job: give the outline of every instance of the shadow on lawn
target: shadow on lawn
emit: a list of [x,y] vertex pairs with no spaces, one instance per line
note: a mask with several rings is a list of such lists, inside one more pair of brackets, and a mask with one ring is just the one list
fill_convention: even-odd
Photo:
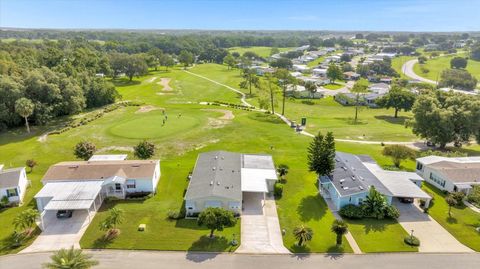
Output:
[[354,118],[350,117],[337,117],[333,119],[337,120],[342,121],[347,124],[352,125],[367,125],[368,123],[367,121],[359,119],[358,118],[356,123],[354,120]]
[[133,80],[131,81],[125,78],[116,78],[118,79],[113,79],[111,82],[117,87],[123,87],[128,86],[137,85],[141,83],[141,81],[135,80]]
[[327,210],[327,206],[320,195],[313,195],[302,198],[297,208],[297,213],[299,214],[301,221],[306,222],[312,220],[319,220],[325,215]]
[[[222,236],[216,236],[211,238],[207,235],[202,236],[196,241],[192,244],[188,250],[186,257],[189,260],[196,262],[201,262],[215,258],[219,252],[231,252],[235,249],[230,243],[228,239]],[[213,252],[211,253],[194,253],[197,251],[208,252]]]
[[393,116],[381,115],[378,115],[374,116],[376,119],[385,121],[392,124],[404,125],[406,120],[410,119],[408,118],[410,117],[401,116],[394,118]]

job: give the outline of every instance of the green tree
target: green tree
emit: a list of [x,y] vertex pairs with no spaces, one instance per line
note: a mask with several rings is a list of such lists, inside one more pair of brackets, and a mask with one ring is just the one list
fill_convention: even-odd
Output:
[[241,81],[239,86],[244,89],[249,89],[249,94],[251,97],[252,93],[252,86],[258,87],[259,84],[259,80],[254,69],[247,68],[243,68],[245,69],[242,69],[242,78],[243,80]]
[[282,57],[272,62],[271,63],[270,65],[275,68],[288,69],[292,68],[293,65],[292,60],[289,59],[284,57]]
[[392,160],[395,166],[395,167],[399,168],[400,166],[401,161],[408,159],[413,159],[417,156],[414,150],[406,146],[397,144],[395,145],[389,145],[384,147],[382,153],[385,156],[391,157]]
[[276,47],[272,47],[270,52],[270,56],[272,56],[272,55],[280,53],[280,50]]
[[28,210],[21,211],[13,220],[13,224],[15,228],[15,230],[21,230],[21,232],[26,233],[24,234],[30,235],[36,222],[36,220],[40,215],[38,211],[34,209],[26,209]]
[[135,76],[140,76],[144,75],[148,73],[148,67],[144,58],[143,58],[139,55],[130,55],[127,59],[125,63],[124,69],[125,73],[131,82],[133,78]]
[[331,231],[336,234],[336,243],[338,246],[343,244],[342,243],[343,235],[347,233],[348,231],[348,226],[346,222],[342,220],[335,220],[332,224]]
[[215,230],[222,231],[226,227],[231,227],[235,225],[237,220],[234,216],[233,212],[226,210],[222,208],[215,208],[209,207],[204,210],[199,214],[197,222],[199,226],[206,226],[210,231],[210,238],[213,238]]
[[228,55],[224,57],[223,62],[225,64],[228,66],[228,69],[231,69],[235,67],[236,61],[234,57],[230,54],[228,54]]
[[318,176],[325,176],[331,174],[335,167],[335,145],[334,138],[332,132],[328,132],[326,136],[324,136],[319,132],[314,138],[310,145],[308,149],[308,160],[309,170],[317,173]]
[[332,63],[333,64],[330,64],[327,70],[327,77],[332,81],[330,82],[335,83],[336,80],[340,80],[343,79],[343,73],[341,69],[337,65]]
[[477,43],[476,45],[471,48],[470,55],[471,59],[478,61],[480,61],[480,43]]
[[458,204],[456,199],[451,195],[450,194],[446,196],[445,199],[446,202],[449,207],[449,209],[448,214],[450,218],[451,216],[451,209],[452,207],[457,205]]
[[25,119],[25,123],[27,130],[28,133],[30,133],[29,123],[28,122],[28,118],[33,112],[35,107],[31,100],[27,98],[19,98],[15,103],[15,109],[16,113],[17,113]]
[[355,94],[355,115],[354,122],[357,123],[358,117],[358,113],[361,105],[362,95],[368,92],[368,81],[365,79],[361,79],[357,81],[356,81],[353,87],[350,91]]
[[92,259],[92,255],[83,254],[81,249],[74,249],[73,246],[69,249],[61,249],[57,251],[51,256],[50,255],[51,262],[43,264],[42,267],[48,269],[88,269],[94,266],[99,264],[98,261]]
[[471,90],[475,89],[478,81],[475,77],[471,75],[468,71],[461,69],[445,69],[441,74],[439,83],[439,87],[448,87],[458,89],[467,90]]
[[26,162],[26,166],[30,168],[30,172],[32,172],[34,167],[37,166],[37,162],[33,159],[28,159]]
[[96,150],[96,145],[91,142],[87,141],[83,141],[78,143],[77,143],[74,149],[74,154],[77,158],[85,160],[85,161],[91,158],[95,152]]
[[283,96],[282,105],[282,113],[280,114],[284,115],[285,109],[286,92],[288,85],[289,85],[295,82],[295,78],[289,74],[291,73],[286,69],[277,69],[274,74],[274,75],[277,79],[279,84],[282,89],[282,98]]
[[264,76],[267,82],[268,87],[270,95],[270,103],[272,114],[275,114],[276,99],[275,98],[276,92],[278,91],[278,87],[276,83],[276,78],[270,73],[266,73]]
[[310,93],[312,99],[313,97],[314,99],[314,95],[317,91],[317,87],[315,83],[311,81],[307,81],[304,86],[306,90]]
[[288,165],[284,164],[280,164],[277,168],[277,172],[281,179],[284,180],[284,177],[288,174],[289,170],[289,169]]
[[450,67],[453,69],[465,69],[467,65],[468,61],[468,60],[462,57],[453,57],[450,61]]
[[123,218],[124,213],[123,210],[117,208],[113,208],[109,210],[108,215],[104,220],[100,222],[100,229],[107,232],[107,237],[110,238],[119,234],[119,229],[117,229],[117,225],[121,224],[123,221],[124,216]]
[[297,245],[299,246],[303,246],[306,242],[311,241],[313,237],[313,230],[310,228],[303,225],[301,225],[294,228],[293,233],[294,236],[298,241]]
[[185,69],[194,62],[194,56],[192,53],[185,50],[182,50],[180,53],[180,55],[178,57],[179,62],[183,64]]
[[163,54],[161,58],[160,59],[160,64],[161,66],[165,66],[165,69],[167,72],[169,67],[173,67],[174,63],[174,60],[171,55],[167,54]]
[[134,155],[139,158],[142,159],[147,159],[152,157],[155,153],[155,145],[145,140],[141,142],[134,147]]
[[368,194],[363,204],[364,211],[366,216],[375,218],[379,219],[383,219],[385,216],[385,211],[387,207],[387,203],[386,199],[381,193],[376,190],[374,186],[371,186]]
[[403,111],[410,111],[412,108],[415,101],[415,94],[408,90],[400,87],[394,86],[387,94],[376,100],[376,102],[379,107],[388,108],[394,108],[394,118],[398,118],[398,112],[403,109]]
[[157,71],[159,64],[160,66],[160,61],[163,56],[164,55],[162,50],[158,48],[155,47],[155,48],[150,49],[148,53],[152,58],[152,60],[151,64],[154,68],[156,72]]

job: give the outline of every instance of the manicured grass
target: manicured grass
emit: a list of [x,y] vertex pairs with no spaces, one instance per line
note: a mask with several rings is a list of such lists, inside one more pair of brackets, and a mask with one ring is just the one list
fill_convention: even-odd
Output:
[[[352,106],[344,106],[334,101],[332,97],[328,97],[318,100],[312,100],[312,105],[303,104],[301,99],[288,98],[285,107],[285,115],[292,120],[300,121],[301,117],[307,117],[307,131],[314,133],[321,131],[332,131],[337,138],[357,140],[386,141],[414,141],[419,140],[411,131],[411,129],[405,127],[405,121],[411,118],[411,112],[401,112],[398,118],[393,118],[394,110],[378,109],[374,109],[365,107],[360,110],[358,123],[354,123],[355,108]],[[197,66],[189,71],[203,75],[207,77],[248,93],[247,89],[240,89],[238,85],[241,80],[239,70],[228,70],[225,66],[213,64],[205,64]],[[258,107],[257,97],[257,90],[253,89],[253,97],[247,100]],[[281,95],[279,92],[276,96],[277,103],[276,112],[281,112]]]
[[324,85],[321,87],[331,90],[337,90],[343,88],[345,85],[334,83],[329,83],[331,84]]
[[404,237],[408,235],[401,225],[397,221],[388,219],[379,220],[375,219],[350,220],[345,219],[349,226],[349,229],[356,241],[362,251],[367,253],[374,252],[401,252],[418,251],[418,247],[412,247],[404,243]]
[[399,56],[392,59],[392,68],[399,74],[401,78],[410,79],[405,75],[404,75],[402,71],[403,65],[408,61],[416,58],[418,57],[410,56]]
[[325,56],[322,56],[312,61],[307,63],[307,66],[311,68],[313,68],[317,66],[323,62],[325,60]]
[[449,232],[458,240],[463,244],[476,251],[480,251],[480,234],[475,229],[475,227],[480,227],[480,214],[463,205],[452,207],[451,212],[451,218],[448,214],[448,206],[444,198],[446,195],[441,191],[428,183],[424,183],[423,188],[433,195],[434,199],[429,210],[430,217],[432,217]]
[[[272,47],[256,46],[252,46],[254,47],[234,47],[227,49],[231,52],[229,53],[237,52],[241,55],[246,52],[249,51],[253,52],[260,56],[265,58],[270,56]],[[279,48],[279,51],[282,52],[287,51],[293,49],[289,47],[285,48]]]
[[[433,80],[441,79],[440,78],[442,71],[446,69],[450,69],[450,60],[454,57],[458,56],[462,57],[466,57],[466,54],[455,55],[443,56],[432,59],[428,59],[426,63],[422,65],[417,63],[414,67],[414,71],[417,75]],[[469,59],[467,65],[466,70],[479,80],[480,80],[480,61],[476,61]],[[422,66],[430,71],[427,73],[423,73],[421,69]]]

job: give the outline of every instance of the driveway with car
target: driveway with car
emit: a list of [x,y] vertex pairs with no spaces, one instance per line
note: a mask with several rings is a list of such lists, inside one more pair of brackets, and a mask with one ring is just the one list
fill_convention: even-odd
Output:
[[420,240],[419,252],[435,252],[439,253],[442,252],[446,253],[461,252],[474,252],[471,249],[463,245],[437,222],[427,214],[425,214],[415,203],[402,203],[398,200],[394,200],[394,205],[400,210],[400,216],[398,221],[409,234],[413,230],[414,235]]
[[46,211],[44,218],[44,229],[42,232],[30,246],[20,252],[23,253],[57,250],[63,248],[69,248],[72,246],[75,248],[80,248],[79,242],[85,231],[96,213],[95,211],[90,212],[90,219],[86,210],[78,210],[73,212],[72,216],[69,218],[57,218],[57,211]]

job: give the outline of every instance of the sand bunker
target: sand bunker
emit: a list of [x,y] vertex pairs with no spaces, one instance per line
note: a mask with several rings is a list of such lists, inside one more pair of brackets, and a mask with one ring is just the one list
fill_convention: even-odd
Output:
[[134,150],[134,148],[133,147],[125,146],[110,146],[108,147],[102,148],[97,151],[97,153],[107,152],[108,151],[120,151],[133,152]]
[[154,110],[163,109],[161,108],[150,105],[146,105],[148,106],[142,106],[135,112],[138,113],[144,113],[149,112]]
[[200,109],[203,111],[209,111],[220,112],[225,114],[217,119],[224,120],[231,120],[235,117],[231,110],[217,109]]
[[161,80],[156,84],[163,86],[163,91],[171,91],[173,90],[170,86],[169,84],[171,79],[169,78],[161,78]]
[[155,79],[156,81],[157,77],[153,77],[147,80],[144,81],[147,83],[152,83]]

